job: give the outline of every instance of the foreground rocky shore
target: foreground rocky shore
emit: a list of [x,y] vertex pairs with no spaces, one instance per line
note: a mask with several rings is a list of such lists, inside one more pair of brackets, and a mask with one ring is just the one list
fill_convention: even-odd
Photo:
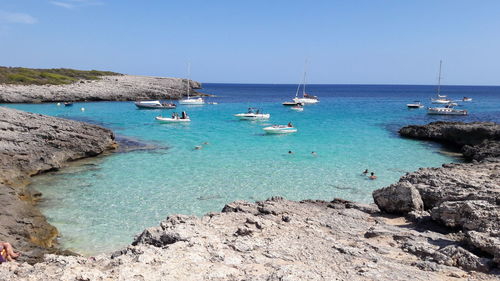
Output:
[[6,241],[11,243],[23,254],[18,261],[36,262],[42,260],[44,254],[48,252],[59,252],[53,244],[57,234],[57,229],[47,223],[45,218],[34,205],[41,194],[29,192],[25,187],[29,182],[30,176],[47,171],[58,169],[64,166],[67,162],[100,154],[115,147],[114,134],[109,130],[101,127],[80,122],[46,116],[0,107],[0,241]]
[[[398,183],[374,192],[375,204],[365,205],[338,199],[331,201],[306,200],[299,202],[289,201],[279,197],[256,203],[240,201],[227,204],[221,212],[210,213],[202,217],[175,215],[168,217],[157,226],[149,228],[135,238],[131,246],[116,252],[89,258],[73,256],[47,255],[44,262],[33,265],[18,263],[8,263],[0,265],[0,277],[16,280],[281,280],[500,280],[499,262],[500,194],[500,162],[497,149],[499,140],[500,125],[491,123],[432,123],[426,126],[412,126],[401,129],[401,135],[417,138],[429,138],[456,145],[464,151],[468,151],[473,162],[461,164],[446,164],[441,168],[425,168],[402,177]],[[469,141],[455,141],[457,135]],[[464,137],[472,132],[474,136]]]
[[[154,77],[125,75],[116,76],[104,76],[99,80],[82,80],[76,83],[65,85],[14,85],[0,84],[0,103],[27,103],[79,101],[130,101],[150,99],[178,99],[186,95],[187,89],[187,79],[175,78]],[[200,95],[194,89],[201,89],[201,83],[190,80],[190,93],[193,95]]]

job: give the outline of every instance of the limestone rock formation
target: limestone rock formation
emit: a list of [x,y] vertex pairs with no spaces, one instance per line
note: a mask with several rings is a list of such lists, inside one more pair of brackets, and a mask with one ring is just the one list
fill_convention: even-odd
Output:
[[[150,99],[177,99],[186,95],[187,89],[187,80],[179,78],[147,77],[143,76],[120,75],[122,76],[103,76],[101,80],[96,80],[82,81],[85,83],[76,83],[65,85],[8,85],[0,84],[0,103],[28,103],[51,102],[80,101],[130,101]],[[190,80],[190,93],[193,95],[199,95],[194,89],[200,89],[202,85],[198,82]]]
[[301,202],[290,201],[277,197],[261,202],[253,203],[240,201],[229,204],[222,213],[211,213],[201,217],[173,215],[161,222],[159,226],[148,228],[134,240],[133,245],[112,254],[103,254],[91,258],[48,255],[45,262],[33,265],[12,263],[0,266],[0,276],[13,280],[235,280],[436,280],[462,278],[472,280],[498,279],[494,275],[482,273],[490,270],[490,260],[466,251],[458,244],[455,236],[431,231],[419,231],[416,225],[401,218],[381,217],[374,205],[363,205],[343,200],[335,200],[331,202],[306,200]]
[[0,107],[0,234],[0,241],[9,241],[24,254],[19,259],[23,261],[40,261],[45,252],[61,252],[52,247],[58,232],[33,205],[41,193],[32,194],[24,188],[30,176],[46,171],[58,169],[68,162],[82,158],[97,155],[115,147],[114,135],[111,131],[97,126],[69,120],[51,117]]
[[[477,253],[486,258],[490,258],[497,268],[500,262],[500,125],[493,123],[483,123],[435,122],[428,125],[420,126],[409,126],[401,129],[400,133],[404,136],[421,139],[430,139],[445,143],[451,143],[460,147],[467,158],[475,160],[471,163],[453,164],[446,164],[439,168],[423,168],[402,177],[399,182],[387,188],[375,191],[373,195],[376,204],[385,212],[397,214],[408,214],[412,217],[419,218],[418,214],[409,212],[422,211],[408,203],[421,200],[425,211],[430,211],[430,218],[436,222],[445,226],[458,233],[463,233],[462,242],[468,247],[459,252],[469,251],[470,254]],[[415,189],[417,194],[404,191]],[[394,197],[396,200],[387,200]]]

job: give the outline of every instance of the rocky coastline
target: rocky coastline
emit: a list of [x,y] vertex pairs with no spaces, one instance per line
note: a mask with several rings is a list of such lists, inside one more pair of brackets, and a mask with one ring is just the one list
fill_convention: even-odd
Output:
[[456,164],[445,164],[440,168],[423,168],[405,175],[396,183],[373,193],[375,204],[361,204],[340,199],[330,201],[308,200],[297,202],[278,197],[259,202],[237,201],[226,205],[221,212],[209,213],[202,217],[179,215],[169,216],[157,226],[146,229],[126,248],[94,257],[68,256],[53,254],[46,255],[45,260],[35,265],[24,263],[5,263],[0,266],[0,276],[9,280],[284,280],[500,280],[500,144],[500,125],[493,123],[462,123],[437,122],[422,126],[409,126],[401,129],[400,134],[406,137],[432,140],[457,146],[471,162]]
[[[22,85],[0,84],[0,103],[32,103],[55,102],[72,102],[95,101],[129,101],[153,99],[178,99],[183,97],[187,92],[187,80],[180,78],[152,77],[145,76],[123,75],[117,75],[115,76],[104,76],[97,80],[81,80],[75,83],[64,85]],[[201,83],[190,80],[190,94],[194,96],[203,94],[194,90],[201,88]]]
[[114,134],[110,130],[97,126],[80,122],[36,114],[0,107],[0,203],[0,241],[7,241],[14,245],[23,254],[18,260],[33,263],[42,260],[44,254],[52,252],[57,253],[62,253],[53,243],[58,234],[57,229],[48,223],[45,218],[35,206],[42,193],[29,191],[26,187],[32,175],[59,169],[69,162],[88,157],[95,156],[107,151],[112,150],[116,147]]

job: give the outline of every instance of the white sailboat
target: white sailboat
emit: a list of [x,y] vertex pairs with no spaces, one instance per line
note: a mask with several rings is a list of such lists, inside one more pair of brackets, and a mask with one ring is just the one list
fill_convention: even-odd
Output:
[[294,102],[298,103],[307,104],[311,104],[318,103],[319,101],[317,97],[317,96],[310,95],[306,93],[306,69],[306,65],[304,68],[303,82],[302,93],[302,98],[298,97],[298,93],[300,88],[300,83],[298,86],[295,97],[293,100]]
[[187,88],[187,97],[188,98],[179,100],[179,104],[184,105],[202,105],[206,103],[202,97],[196,98],[190,98],[190,65],[188,62],[188,69]]
[[440,82],[441,84],[441,78],[442,60],[440,60],[439,71],[438,79],[437,94],[437,98],[431,98],[432,103],[437,104],[447,104],[451,102],[451,100],[447,99],[447,96],[445,95],[441,95],[440,93],[441,87]]

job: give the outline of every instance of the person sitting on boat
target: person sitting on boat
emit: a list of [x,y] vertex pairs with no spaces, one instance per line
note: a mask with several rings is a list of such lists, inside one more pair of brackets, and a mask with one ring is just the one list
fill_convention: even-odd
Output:
[[291,128],[292,127],[293,127],[292,123],[290,121],[287,126]]
[[185,111],[182,111],[181,115],[181,119],[187,119],[186,116],[187,116]]
[[372,180],[373,180],[377,179],[377,176],[375,176],[374,172],[371,172],[371,174],[369,178]]
[[174,118],[175,120],[175,115],[176,117],[175,113],[176,114],[175,112],[171,114],[173,115],[171,116],[173,120]]
[[246,113],[252,114],[250,113],[254,113],[253,112],[252,108],[248,108],[248,112]]

